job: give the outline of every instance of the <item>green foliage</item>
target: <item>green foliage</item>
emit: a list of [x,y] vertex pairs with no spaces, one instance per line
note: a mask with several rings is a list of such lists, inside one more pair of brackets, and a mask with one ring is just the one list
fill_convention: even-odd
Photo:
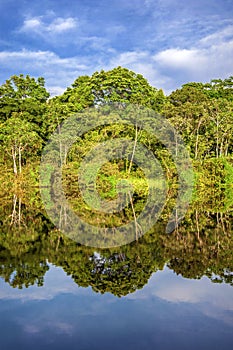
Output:
[[[35,79],[28,76],[13,76],[0,87],[0,160],[1,170],[0,187],[3,197],[0,208],[0,259],[1,263],[0,274],[12,287],[22,288],[35,284],[42,285],[44,275],[48,269],[48,261],[63,268],[80,286],[86,287],[91,286],[95,292],[110,292],[118,296],[125,295],[145,285],[153,272],[163,268],[166,264],[177,273],[189,278],[199,278],[205,274],[214,282],[224,282],[232,284],[232,217],[230,213],[233,206],[233,164],[232,160],[233,140],[233,78],[213,80],[209,83],[189,83],[165,97],[162,91],[151,86],[143,76],[120,66],[109,71],[96,72],[91,76],[81,76],[61,95],[48,100],[49,95],[44,86],[44,78]],[[154,137],[139,129],[137,141],[142,143],[156,155],[165,171],[169,186],[168,199],[160,220],[152,230],[132,244],[113,249],[98,250],[82,246],[69,239],[53,226],[47,218],[38,191],[38,166],[42,147],[55,128],[72,114],[93,106],[106,105],[106,113],[110,113],[107,107],[116,102],[120,107],[130,103],[147,107],[166,116],[181,135],[191,155],[196,175],[196,191],[194,200],[182,224],[170,235],[164,234],[166,224],[178,192],[177,183],[177,172],[172,158],[167,149]],[[115,123],[97,128],[80,137],[69,152],[63,146],[63,140],[61,135],[60,148],[53,152],[60,152],[63,169],[63,182],[67,197],[73,207],[85,221],[104,226],[118,226],[133,219],[133,211],[137,214],[141,212],[148,194],[148,187],[141,169],[126,160],[119,160],[108,162],[100,169],[97,179],[97,189],[104,200],[113,200],[116,195],[116,186],[120,180],[130,180],[134,189],[133,202],[128,201],[128,206],[118,214],[106,216],[91,210],[81,197],[77,181],[79,165],[85,155],[100,142],[123,137],[134,141],[137,128]],[[60,207],[60,222],[65,220],[66,208]],[[18,176],[14,178],[11,167]],[[154,183],[159,193],[159,183]]]
[[0,133],[1,157],[3,152],[6,152],[7,157],[4,157],[7,162],[10,157],[13,165],[12,167],[15,174],[16,175],[22,171],[22,166],[26,164],[27,160],[31,158],[35,159],[38,155],[43,143],[43,139],[45,132],[44,117],[47,106],[46,102],[49,96],[49,95],[44,86],[44,79],[42,78],[35,79],[28,76],[24,77],[22,74],[18,76],[13,76],[2,85],[0,87]]
[[223,81],[208,84],[196,83],[191,83],[185,84],[182,88],[172,92],[167,103],[164,106],[162,112],[170,121],[181,135],[189,150],[192,158],[202,160],[207,158],[227,156],[232,152],[233,138],[232,139],[233,121],[233,90],[231,82],[231,78],[229,78],[229,82]]
[[[1,128],[0,143],[2,150],[0,154],[1,161],[8,161],[3,151],[12,154],[12,150],[9,146],[9,138],[14,139],[13,132],[21,120],[18,134],[23,133],[38,146],[24,148],[22,165],[26,164],[33,153],[35,157],[40,155],[41,146],[60,123],[73,113],[82,111],[89,107],[97,106],[101,104],[111,104],[116,102],[125,105],[129,103],[148,107],[165,115],[181,135],[193,159],[202,161],[207,158],[228,156],[232,152],[233,144],[233,89],[232,76],[224,80],[216,79],[207,84],[199,83],[186,83],[182,88],[173,92],[167,99],[162,91],[150,86],[146,79],[141,75],[122,67],[118,67],[108,71],[93,72],[92,76],[80,76],[74,82],[62,95],[48,100],[49,95],[44,86],[44,78],[37,79],[21,75],[12,77],[0,86],[0,116]],[[96,130],[80,140],[73,150],[73,156],[79,147],[88,149],[87,142],[90,146],[101,136],[100,130]],[[114,138],[120,135],[133,137],[134,130],[111,126],[101,131],[110,137]],[[140,140],[155,153],[165,155],[162,147],[157,142],[141,132],[139,136]],[[160,159],[169,172],[171,161],[167,167],[167,160]],[[10,133],[10,125],[15,125]],[[72,151],[68,155],[72,160]],[[72,161],[76,161],[75,156]]]
[[[99,249],[82,246],[71,240],[56,229],[52,225],[46,217],[36,193],[30,192],[31,202],[26,197],[21,198],[13,194],[5,195],[1,202],[0,211],[1,232],[0,239],[0,276],[14,288],[26,288],[34,284],[43,285],[44,276],[49,267],[48,263],[61,267],[79,286],[86,287],[91,286],[95,292],[105,293],[109,292],[120,297],[143,287],[149,279],[152,273],[162,269],[166,265],[175,272],[187,278],[200,278],[205,275],[214,282],[223,282],[232,284],[232,276],[231,272],[233,267],[232,254],[232,215],[228,213],[214,213],[208,210],[204,210],[201,202],[197,202],[190,207],[186,217],[175,231],[171,234],[165,234],[166,214],[155,226],[152,230],[133,243],[118,248],[106,249]],[[61,211],[61,220],[65,213]]]
[[34,79],[27,75],[25,78],[21,73],[19,76],[14,75],[2,85],[0,87],[0,121],[3,122],[10,118],[16,113],[23,120],[33,123],[34,130],[41,135],[43,134],[43,130],[44,116],[46,108],[46,104],[49,94],[46,90],[44,86],[45,82],[43,78]]
[[21,173],[23,164],[26,164],[26,159],[35,158],[42,146],[42,140],[41,138],[34,129],[32,123],[26,121],[19,118],[16,112],[8,119],[4,122],[0,124],[0,141],[2,148],[13,162],[13,168],[15,174]]
[[94,97],[88,100],[94,104],[117,102],[126,103],[124,102],[145,106],[157,110],[159,110],[164,101],[165,98],[161,90],[151,87],[143,76],[135,73],[125,68],[118,67],[106,72],[102,70],[100,72],[96,72],[89,78],[82,79],[78,78],[73,85],[75,95],[76,93],[75,89],[79,88],[84,84],[89,94],[90,94]]
[[159,112],[166,99],[162,91],[150,86],[146,79],[141,75],[133,72],[125,68],[118,67],[108,71],[101,70],[100,72],[96,72],[91,76],[79,76],[74,82],[62,95],[51,100],[49,104],[49,113],[48,111],[52,123],[54,120],[54,111],[57,116],[57,122],[60,122],[73,113],[79,112],[88,107],[92,107],[102,104],[109,104],[117,102],[122,104],[129,103],[137,105],[145,106]]

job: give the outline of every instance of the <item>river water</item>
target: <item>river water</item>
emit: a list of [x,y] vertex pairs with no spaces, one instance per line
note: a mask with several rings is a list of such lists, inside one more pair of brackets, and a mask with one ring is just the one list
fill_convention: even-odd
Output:
[[51,224],[46,216],[35,203],[25,205],[14,197],[14,201],[5,201],[1,207],[0,263],[0,320],[1,350],[30,349],[39,350],[77,349],[81,350],[100,349],[150,350],[183,349],[216,349],[229,350],[233,343],[232,246],[232,218],[230,213],[213,213],[191,209],[178,231],[168,235],[162,232],[163,223],[160,221],[153,232],[126,246],[103,250],[82,246],[64,236]]

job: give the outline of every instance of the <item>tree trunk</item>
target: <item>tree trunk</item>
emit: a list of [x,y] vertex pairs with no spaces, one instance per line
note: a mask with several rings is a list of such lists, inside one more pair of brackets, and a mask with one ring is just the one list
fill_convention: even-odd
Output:
[[16,209],[17,203],[17,197],[14,193],[13,200],[13,207],[11,217],[11,225],[15,225],[17,220],[17,213]]
[[60,161],[60,166],[62,167],[64,163],[64,159],[65,161],[63,151],[63,147],[61,139],[61,128],[59,123],[58,127],[59,141],[59,145]]
[[12,147],[12,156],[13,164],[14,174],[17,175],[18,171],[17,170],[16,155],[15,147],[13,145]]
[[195,151],[195,159],[197,159],[198,153],[198,149],[199,135],[199,131],[202,121],[200,118],[197,128],[196,136]]
[[18,223],[19,227],[21,223],[21,206],[22,202],[21,198],[19,198],[18,205]]
[[135,134],[135,138],[134,143],[132,155],[130,163],[128,170],[129,175],[132,167],[132,166],[135,153],[136,146],[138,137],[138,132],[137,123],[136,125]]
[[216,141],[217,142],[216,145],[216,158],[219,158],[219,121],[217,118],[216,126],[217,130],[217,134]]
[[21,150],[21,146],[19,146],[18,149],[18,156],[19,168],[19,172],[21,175],[22,169],[22,161]]

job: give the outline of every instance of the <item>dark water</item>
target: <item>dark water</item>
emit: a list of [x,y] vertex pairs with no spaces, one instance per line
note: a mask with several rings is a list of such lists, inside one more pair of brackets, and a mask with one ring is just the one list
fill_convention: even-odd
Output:
[[147,285],[141,290],[120,299],[108,293],[103,295],[94,293],[90,288],[80,288],[59,268],[52,266],[46,276],[44,287],[39,288],[35,286],[22,290],[12,289],[1,280],[0,304],[1,316],[1,349],[80,349],[176,349],[231,349],[233,337],[232,331],[233,311],[232,292],[231,287],[225,284],[213,285],[205,276],[200,280],[190,280],[177,276],[167,268],[153,275]]
[[0,266],[0,318],[1,350],[26,349],[134,349],[231,349],[233,342],[232,243],[232,216],[228,213],[214,213],[190,208],[186,218],[177,231],[169,235],[164,233],[165,222],[161,220],[152,232],[141,237],[138,241],[123,247],[101,250],[81,246],[64,236],[53,227],[39,206],[34,202],[25,204],[14,196],[1,205]]
[[233,313],[233,304],[231,287],[225,284],[212,284],[205,276],[200,280],[189,280],[176,275],[167,268],[153,275],[146,286],[141,290],[121,298],[116,297],[109,293],[103,295],[94,293],[90,288],[80,288],[59,268],[52,266],[46,275],[44,286],[40,288],[33,286],[27,289],[19,290],[10,287],[1,280],[0,304],[1,316],[1,349],[81,349],[166,349],[231,349],[233,337],[232,331]]

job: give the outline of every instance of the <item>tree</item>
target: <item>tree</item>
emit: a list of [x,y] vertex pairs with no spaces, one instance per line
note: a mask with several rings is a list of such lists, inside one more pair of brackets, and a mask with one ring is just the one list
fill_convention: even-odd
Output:
[[44,86],[45,83],[43,78],[31,78],[28,74],[25,78],[21,73],[19,76],[14,75],[8,80],[0,86],[0,124],[1,128],[0,133],[0,143],[1,147],[12,160],[14,174],[16,175],[22,171],[22,165],[25,164],[27,159],[38,155],[38,151],[40,150],[46,133],[45,112],[47,108],[47,100],[49,95]]
[[211,98],[220,99],[226,99],[229,101],[233,101],[233,76],[230,76],[230,77],[223,80],[221,79],[212,79],[210,83],[207,83],[203,85],[204,92]]
[[33,123],[34,130],[41,136],[45,135],[44,134],[45,111],[47,107],[47,101],[49,97],[49,94],[44,86],[45,83],[44,78],[40,77],[36,80],[28,75],[27,74],[25,78],[22,73],[18,76],[14,75],[8,80],[0,86],[0,122],[4,122],[17,114],[20,119],[28,122]]
[[230,149],[232,149],[232,124],[233,98],[232,79],[230,78],[223,81],[219,80],[206,84],[198,83],[189,83],[182,86],[182,88],[175,91],[170,94],[168,101],[164,106],[162,111],[182,135],[185,142],[189,148],[192,158],[201,160],[207,157],[213,157],[227,156]]
[[151,86],[143,76],[125,68],[118,67],[108,71],[101,70],[100,72],[96,72],[91,76],[79,76],[74,82],[62,95],[51,100],[49,106],[49,116],[50,114],[52,124],[54,124],[54,118],[51,111],[57,110],[59,117],[59,121],[63,120],[71,114],[82,110],[86,108],[102,104],[118,102],[123,104],[128,103],[145,106],[159,112],[165,101],[165,97],[162,90],[159,90]]
[[34,130],[33,124],[21,119],[19,113],[14,112],[11,117],[6,120],[5,122],[0,124],[0,138],[1,146],[12,160],[13,170],[15,175],[22,172],[22,165],[26,163],[26,159],[33,157],[35,158],[36,155],[41,148],[42,144],[42,140],[40,136]]
[[[158,111],[160,110],[165,98],[162,91],[150,86],[146,79],[141,75],[122,67],[118,67],[106,72],[104,71],[97,72],[93,74],[89,82],[94,99],[94,104],[104,103],[119,102],[124,103],[128,102],[133,104],[145,106]],[[76,82],[74,82],[75,87]]]
[[196,159],[204,156],[208,151],[212,145],[212,140],[207,141],[205,135],[207,126],[209,122],[208,117],[209,110],[208,97],[196,86],[185,85],[181,88],[171,93],[169,100],[164,107],[162,111],[182,136],[184,141],[189,148],[192,157]]

